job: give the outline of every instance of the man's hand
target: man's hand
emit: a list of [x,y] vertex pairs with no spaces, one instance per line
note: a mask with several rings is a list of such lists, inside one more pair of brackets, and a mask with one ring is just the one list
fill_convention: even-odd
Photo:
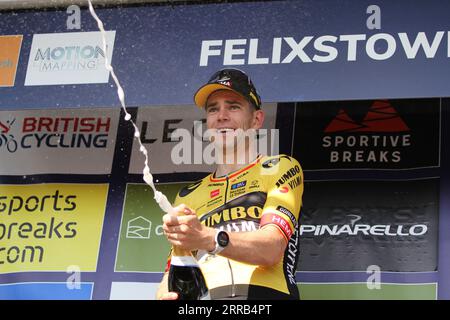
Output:
[[183,249],[191,251],[196,250],[205,250],[210,251],[214,250],[215,246],[214,242],[215,232],[214,228],[209,228],[203,225],[199,220],[194,211],[183,204],[182,204],[172,209],[174,210],[163,216],[163,230],[169,242],[173,245]]
[[169,292],[162,294],[159,298],[159,300],[177,300],[178,298],[178,294],[175,292]]

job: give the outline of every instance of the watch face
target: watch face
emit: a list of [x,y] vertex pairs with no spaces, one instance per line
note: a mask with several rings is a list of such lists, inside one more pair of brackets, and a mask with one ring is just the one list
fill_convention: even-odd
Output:
[[218,244],[222,247],[224,247],[228,245],[229,241],[229,236],[226,232],[222,231],[221,230],[218,234],[217,239]]

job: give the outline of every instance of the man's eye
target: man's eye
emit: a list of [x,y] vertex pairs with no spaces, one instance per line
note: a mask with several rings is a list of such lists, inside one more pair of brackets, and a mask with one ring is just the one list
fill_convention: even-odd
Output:
[[217,108],[211,107],[207,109],[207,113],[212,113],[217,111]]
[[230,108],[231,109],[233,110],[240,109],[240,106],[238,105],[231,105]]

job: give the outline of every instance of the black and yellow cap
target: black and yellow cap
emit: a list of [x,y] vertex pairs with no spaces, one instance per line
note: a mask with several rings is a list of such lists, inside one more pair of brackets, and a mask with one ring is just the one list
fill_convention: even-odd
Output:
[[218,90],[231,90],[241,95],[256,107],[256,109],[261,109],[261,101],[251,80],[244,72],[238,69],[222,69],[213,74],[207,83],[198,89],[194,96],[194,101],[197,106],[201,108],[205,107],[208,97],[214,92]]

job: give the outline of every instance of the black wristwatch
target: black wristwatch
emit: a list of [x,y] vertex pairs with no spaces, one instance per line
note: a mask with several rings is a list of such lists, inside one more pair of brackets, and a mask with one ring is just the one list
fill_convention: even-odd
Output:
[[215,241],[215,249],[212,251],[207,252],[214,255],[220,253],[223,249],[224,251],[225,247],[229,244],[229,237],[228,233],[224,231],[216,230]]

